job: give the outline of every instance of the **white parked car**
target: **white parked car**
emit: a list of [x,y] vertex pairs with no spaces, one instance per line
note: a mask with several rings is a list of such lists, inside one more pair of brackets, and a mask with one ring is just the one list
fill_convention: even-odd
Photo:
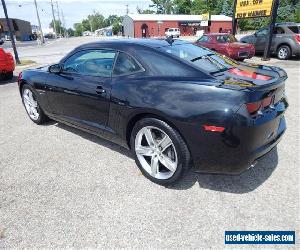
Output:
[[180,36],[180,29],[178,28],[169,28],[165,33],[165,34],[168,38],[169,36],[178,37]]

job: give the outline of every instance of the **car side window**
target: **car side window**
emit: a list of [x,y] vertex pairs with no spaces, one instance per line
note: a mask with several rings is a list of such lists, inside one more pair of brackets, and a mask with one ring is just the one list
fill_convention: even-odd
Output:
[[225,36],[217,36],[216,39],[218,43],[227,43],[228,42],[228,38]]
[[283,28],[281,27],[276,27],[274,30],[274,34],[284,34],[285,32]]
[[116,52],[112,50],[85,50],[78,52],[68,58],[64,63],[63,71],[70,73],[75,73],[83,75],[95,76],[104,77],[109,77],[111,76]]
[[263,37],[267,35],[268,34],[268,30],[267,29],[263,29],[261,30],[260,30],[255,34],[259,37]]
[[209,40],[210,40],[208,36],[203,36],[197,40],[199,41],[197,42],[209,42]]
[[137,62],[135,59],[123,52],[119,52],[118,56],[117,57],[116,62],[114,67],[113,76],[118,76],[122,75],[131,74],[142,70],[142,68]]

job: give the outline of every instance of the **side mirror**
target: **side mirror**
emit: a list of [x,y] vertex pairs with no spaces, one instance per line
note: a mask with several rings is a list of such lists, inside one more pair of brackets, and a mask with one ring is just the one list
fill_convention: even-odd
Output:
[[63,65],[61,64],[53,64],[55,65],[51,65],[49,68],[49,72],[52,73],[56,74],[61,73],[63,69]]

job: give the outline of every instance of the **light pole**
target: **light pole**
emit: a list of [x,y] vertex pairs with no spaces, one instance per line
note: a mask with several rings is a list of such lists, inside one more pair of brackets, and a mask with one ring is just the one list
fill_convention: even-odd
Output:
[[44,43],[45,43],[44,37],[41,24],[38,10],[37,5],[37,4],[36,0],[34,0],[34,1],[36,12],[37,17],[40,31],[41,38],[41,42]]
[[15,42],[13,33],[12,32],[10,21],[8,17],[8,16],[5,0],[1,0],[4,12],[6,19],[7,24],[10,36],[13,49],[15,57],[16,64],[21,64],[18,54]]

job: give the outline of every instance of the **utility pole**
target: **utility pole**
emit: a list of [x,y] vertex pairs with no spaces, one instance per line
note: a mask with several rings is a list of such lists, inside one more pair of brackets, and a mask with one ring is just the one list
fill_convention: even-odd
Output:
[[57,38],[57,34],[56,21],[54,11],[53,0],[51,0],[52,15],[53,17],[53,25],[55,36],[55,38]]
[[237,0],[234,0],[233,12],[232,21],[232,34],[235,35],[236,35],[237,27],[237,20],[235,16],[236,14]]
[[5,15],[8,28],[11,40],[14,53],[15,57],[16,64],[21,64],[18,54],[16,47],[16,46],[13,33],[12,32],[10,21],[8,17],[8,16],[5,0],[1,0],[4,12]]
[[128,16],[129,12],[129,5],[128,4],[124,5],[126,6],[126,13]]
[[62,23],[62,25],[64,29],[64,37],[66,37],[66,28],[64,15],[63,10],[61,10],[62,20],[63,25]]
[[34,1],[36,12],[37,17],[40,31],[41,38],[41,42],[44,43],[45,42],[43,33],[41,24],[38,10],[37,5],[37,4],[36,0],[34,0]]
[[58,1],[56,1],[57,13],[58,13],[59,27],[59,33],[61,37],[62,33],[61,35],[61,29],[62,23],[60,17],[60,13],[58,5]]
[[279,0],[273,0],[272,11],[271,16],[271,20],[269,26],[269,32],[266,45],[265,44],[264,54],[262,60],[265,61],[270,60],[270,54],[272,41],[274,30],[276,20],[277,12],[279,4]]

